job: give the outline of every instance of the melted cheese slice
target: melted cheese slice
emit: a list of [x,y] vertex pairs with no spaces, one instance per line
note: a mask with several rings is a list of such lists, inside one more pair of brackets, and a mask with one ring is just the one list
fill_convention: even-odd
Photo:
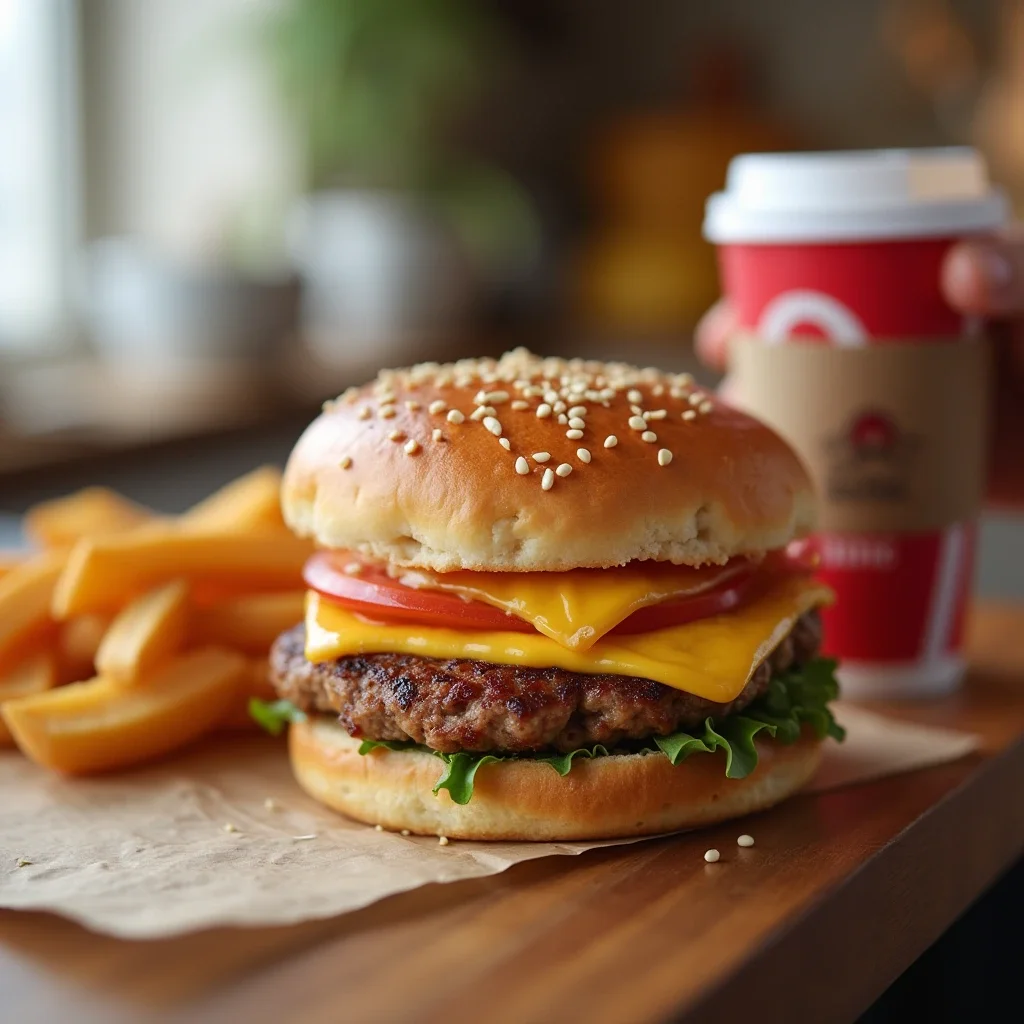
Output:
[[655,563],[611,569],[583,569],[557,573],[513,573],[455,572],[436,574],[417,571],[400,574],[399,580],[404,586],[450,592],[497,607],[530,623],[541,633],[567,648],[582,651],[588,650],[603,636],[639,609],[674,599],[702,593],[748,570],[745,564],[696,568]]
[[555,667],[579,673],[644,677],[719,703],[732,701],[742,690],[752,673],[789,633],[799,615],[832,599],[828,588],[800,576],[784,576],[756,601],[725,614],[643,634],[605,636],[586,651],[571,650],[545,636],[513,632],[465,631],[409,625],[375,624],[321,598],[315,591],[308,592],[306,619],[306,658],[317,663],[349,655],[377,653],[401,653],[441,659],[464,659],[537,668]]

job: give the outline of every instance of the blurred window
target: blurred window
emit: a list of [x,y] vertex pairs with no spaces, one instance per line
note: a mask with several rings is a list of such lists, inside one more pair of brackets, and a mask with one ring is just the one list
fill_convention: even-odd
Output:
[[73,101],[76,77],[74,0],[0,0],[0,352],[30,352],[58,348],[70,339],[70,263],[75,240],[76,189],[78,184],[76,130]]

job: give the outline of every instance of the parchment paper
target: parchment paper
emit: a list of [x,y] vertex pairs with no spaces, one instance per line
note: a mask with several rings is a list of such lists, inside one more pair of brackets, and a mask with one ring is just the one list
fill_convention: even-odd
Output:
[[[222,736],[160,764],[109,778],[74,780],[60,778],[35,767],[15,752],[0,752],[0,908],[51,910],[103,933],[129,938],[158,938],[220,925],[279,925],[338,915],[422,885],[496,874],[517,863],[544,856],[575,855],[610,843],[475,843],[455,841],[442,847],[436,838],[394,835],[348,821],[309,800],[293,782],[283,744],[261,736]],[[829,788],[956,759],[978,746],[972,735],[899,723],[853,707],[842,707],[839,716],[849,730],[845,745],[830,743],[814,789]]]

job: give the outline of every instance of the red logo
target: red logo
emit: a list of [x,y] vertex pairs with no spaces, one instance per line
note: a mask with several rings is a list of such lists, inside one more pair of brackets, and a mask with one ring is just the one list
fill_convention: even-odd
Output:
[[829,499],[834,502],[844,501],[897,503],[907,500],[911,475],[920,439],[903,431],[892,415],[882,409],[868,408],[855,413],[838,433],[826,439],[827,465],[825,488]]

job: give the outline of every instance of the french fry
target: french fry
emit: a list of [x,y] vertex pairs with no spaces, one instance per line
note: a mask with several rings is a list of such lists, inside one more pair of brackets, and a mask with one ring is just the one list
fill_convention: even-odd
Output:
[[61,621],[73,615],[115,609],[144,592],[178,577],[191,583],[227,585],[245,591],[295,590],[302,586],[300,569],[312,550],[310,543],[287,534],[180,533],[171,527],[152,528],[122,537],[80,541],[70,554],[65,572],[58,581],[52,604],[53,616]]
[[220,601],[194,610],[189,635],[195,643],[223,645],[254,655],[265,655],[274,641],[281,633],[303,621],[305,593],[301,591],[288,591],[280,593],[261,594]]
[[226,730],[237,731],[260,730],[258,725],[249,714],[249,703],[252,698],[273,702],[278,696],[270,682],[268,660],[264,657],[247,659],[246,671],[241,676],[235,697],[221,725]]
[[124,683],[132,683],[148,674],[158,665],[179,651],[185,640],[189,614],[189,592],[187,583],[177,580],[150,591],[129,604],[114,618],[96,653],[95,662],[97,674]]
[[11,665],[29,652],[33,646],[43,642],[54,629],[49,612],[56,584],[63,570],[65,559],[64,553],[50,552],[28,560],[0,578],[0,671]]
[[25,552],[0,550],[0,580],[8,573],[21,565],[26,560],[27,556]]
[[[0,709],[9,700],[43,692],[52,688],[57,682],[57,672],[55,659],[50,653],[41,652],[30,656],[21,662],[13,669],[0,676]],[[13,740],[1,716],[0,719],[0,748],[13,745]]]
[[281,473],[275,466],[264,466],[231,482],[180,516],[178,522],[184,529],[208,532],[233,531],[240,532],[269,529],[283,532],[287,530],[281,513],[280,498]]
[[135,687],[125,688],[112,679],[102,677],[5,702],[0,711],[13,738],[22,752],[37,764],[68,774],[90,774],[129,766],[163,755],[201,736],[223,720],[232,701],[238,698],[239,678],[247,671],[244,657],[223,649],[207,648],[176,658]]
[[60,625],[57,645],[59,653],[58,673],[60,680],[65,683],[80,681],[91,678],[95,673],[95,658],[101,642],[111,623],[111,616],[102,614],[87,614],[72,618]]
[[64,497],[36,505],[25,514],[22,524],[26,535],[35,543],[46,548],[68,547],[84,537],[113,533],[121,533],[155,520],[154,513],[103,487],[89,487]]

